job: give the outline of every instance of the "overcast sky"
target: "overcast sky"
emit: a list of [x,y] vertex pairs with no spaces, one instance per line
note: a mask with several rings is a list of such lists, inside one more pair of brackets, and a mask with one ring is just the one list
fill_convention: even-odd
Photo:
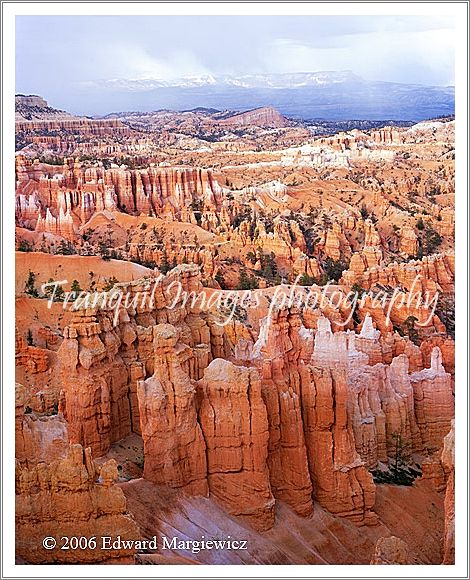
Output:
[[287,72],[307,72],[331,70],[350,70],[366,79],[435,85],[454,85],[453,18],[377,16],[363,17],[303,16],[299,17],[253,16],[228,17],[150,16],[129,17],[85,16],[61,17],[21,16],[16,20],[16,92],[41,94],[54,106],[66,108],[73,102],[73,94],[81,82],[103,79],[174,78],[188,75]]

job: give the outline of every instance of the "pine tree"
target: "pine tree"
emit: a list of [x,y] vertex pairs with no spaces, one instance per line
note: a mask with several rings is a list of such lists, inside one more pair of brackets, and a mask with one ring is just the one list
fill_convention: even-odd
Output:
[[418,344],[419,340],[418,332],[415,327],[415,324],[418,320],[416,316],[410,315],[403,323],[404,334],[407,334],[410,339],[413,343]]
[[113,276],[113,277],[107,279],[105,284],[103,288],[104,291],[107,292],[111,290],[115,285],[117,282],[118,284],[118,280],[117,278]]
[[38,297],[38,292],[35,286],[36,278],[35,274],[30,270],[28,276],[28,278],[25,284],[25,293],[31,295],[29,296]]
[[59,301],[63,299],[65,293],[63,287],[60,285],[55,286],[55,281],[50,277],[47,282],[48,286],[45,287],[44,294],[50,299],[51,297],[55,301]]
[[54,280],[51,278],[49,278],[47,282],[47,285],[45,285],[44,292],[45,296],[49,298],[51,298],[54,292]]
[[407,468],[410,462],[411,456],[411,444],[403,438],[401,434],[395,432],[391,434],[390,444],[393,450],[392,461],[393,461],[390,468],[394,482],[400,484],[408,484],[409,475],[407,472]]
[[162,254],[162,260],[159,270],[164,274],[166,274],[171,268],[168,258],[168,256],[165,248],[164,247]]
[[240,270],[239,281],[236,288],[238,290],[249,290],[258,288],[258,281],[256,276],[250,276],[244,267]]
[[221,270],[218,270],[215,276],[215,279],[218,283],[221,289],[225,289],[226,288],[226,284],[225,279]]
[[63,288],[61,285],[57,285],[56,291],[55,292],[54,301],[59,301],[63,300],[64,296],[65,293]]
[[79,280],[74,279],[71,284],[71,292],[75,293],[74,294],[74,297],[77,297],[82,291],[82,290],[78,281]]
[[103,260],[107,261],[111,259],[110,258],[108,248],[104,242],[100,240],[99,245],[99,250],[98,248],[99,254]]

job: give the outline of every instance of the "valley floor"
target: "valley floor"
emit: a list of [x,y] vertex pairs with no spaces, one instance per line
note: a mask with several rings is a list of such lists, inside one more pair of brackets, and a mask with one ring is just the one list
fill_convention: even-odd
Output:
[[188,550],[159,550],[154,554],[137,555],[137,562],[150,564],[369,564],[374,552],[375,543],[380,537],[394,535],[406,541],[417,564],[440,564],[442,560],[442,544],[444,514],[443,495],[438,493],[426,482],[419,482],[411,487],[384,485],[377,486],[376,512],[381,523],[374,526],[358,526],[342,518],[335,517],[316,504],[313,517],[303,518],[297,515],[284,503],[276,501],[276,523],[272,529],[264,533],[258,533],[226,514],[213,499],[188,497],[183,494],[141,479],[136,479],[119,484],[126,496],[128,509],[137,522],[144,536],[150,538],[156,535],[160,545],[163,536],[180,540],[220,539],[247,540],[247,550],[202,550],[195,554]]

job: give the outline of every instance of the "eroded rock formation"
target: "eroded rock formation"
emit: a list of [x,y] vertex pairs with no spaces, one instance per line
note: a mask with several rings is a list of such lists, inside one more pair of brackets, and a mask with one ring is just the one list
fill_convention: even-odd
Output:
[[[18,462],[16,468],[16,552],[18,557],[29,563],[41,564],[46,563],[133,563],[134,549],[102,550],[101,536],[115,537],[119,535],[126,540],[136,540],[141,537],[135,521],[126,513],[126,501],[122,490],[113,483],[118,477],[116,461],[110,460],[99,469],[92,459],[90,449],[84,450],[80,444],[71,446],[65,458],[47,463],[41,462],[30,468],[24,467]],[[87,547],[82,550],[60,550],[64,537],[97,537],[97,548]],[[45,549],[42,542],[45,537],[52,537],[57,543],[57,548],[52,550]]]
[[195,495],[208,495],[206,476],[207,472],[205,444],[200,425],[197,420],[195,386],[182,368],[177,355],[177,347],[178,335],[175,328],[167,323],[153,327],[154,355],[154,374],[146,380],[138,383],[137,390],[141,431],[144,442],[145,463],[144,470],[144,478],[154,482],[182,488]]
[[447,477],[444,507],[445,505],[444,553],[443,558],[443,564],[455,564],[455,469],[455,428],[454,421],[452,421],[452,428],[448,434],[444,439],[444,444],[441,459],[442,464]]
[[[409,355],[395,345],[388,334],[385,341],[369,315],[365,317],[359,334],[351,330],[333,332],[329,319],[317,315],[315,332],[304,327],[297,307],[273,309],[263,321],[256,342],[241,324],[234,336],[232,327],[218,326],[210,311],[202,312],[196,303],[192,306],[180,296],[173,308],[167,308],[173,297],[165,292],[177,280],[186,291],[202,291],[195,267],[181,266],[168,275],[155,293],[153,306],[143,305],[129,313],[123,309],[113,323],[112,312],[85,309],[74,314],[58,352],[65,380],[61,404],[72,442],[92,446],[97,455],[106,453],[110,445],[133,431],[142,435],[144,443],[144,477],[150,481],[184,490],[189,495],[214,495],[231,513],[239,515],[261,530],[272,526],[274,499],[285,501],[301,516],[312,514],[314,499],[333,513],[363,523],[374,523],[375,484],[369,471],[387,463],[394,452],[394,436],[399,435],[417,454],[429,454],[441,446],[453,415],[452,377],[443,369],[439,347],[434,347],[429,369],[411,371]],[[117,286],[134,294],[146,287],[143,280]],[[415,346],[419,355],[419,369],[423,369],[421,350]],[[235,355],[235,365],[225,359]]]
[[201,381],[202,399],[200,414],[201,427],[207,447],[208,479],[210,493],[219,499],[229,512],[245,519],[256,529],[269,529],[274,524],[274,500],[270,488],[268,464],[268,444],[269,436],[267,412],[261,393],[261,380],[256,370],[237,366],[222,359],[214,359],[207,368]]
[[[114,483],[118,477],[117,463],[112,459],[99,466],[93,461],[90,448],[85,449],[79,444],[69,445],[66,421],[59,415],[38,417],[33,413],[24,414],[29,393],[22,385],[16,384],[16,557],[31,564],[58,563],[133,563],[134,548],[103,550],[100,536],[110,536],[136,540],[140,538],[140,531],[132,518],[126,511],[126,502],[123,492]],[[65,537],[96,537],[96,545],[85,546],[81,549],[60,549]],[[56,549],[46,549],[43,545],[43,539],[51,536],[57,544]]]
[[[17,116],[16,197],[17,250],[24,259],[19,263],[16,359],[19,385],[16,394],[17,517],[20,559],[34,563],[61,562],[61,553],[41,551],[39,536],[70,533],[139,536],[119,486],[161,493],[161,503],[168,512],[184,505],[218,514],[213,529],[223,529],[226,522],[257,537],[277,536],[284,520],[294,523],[295,545],[274,555],[271,564],[294,560],[303,541],[307,561],[332,561],[314,547],[342,529],[364,537],[359,556],[343,546],[342,562],[402,563],[440,560],[436,546],[442,541],[445,564],[454,561],[454,481],[451,425],[454,403],[453,299],[455,268],[453,249],[454,209],[453,122],[427,122],[408,128],[355,129],[316,138],[268,108],[237,114],[203,112],[130,114],[99,120],[76,118],[28,96]],[[48,306],[40,283],[67,271],[66,289],[79,286],[92,292],[122,292],[127,302],[69,308],[60,298]],[[402,441],[422,469],[422,478],[406,490],[373,482],[393,467],[396,441]],[[287,301],[277,306],[277,292],[299,292],[301,297],[346,297],[350,291],[364,298],[354,311],[352,302],[307,304]],[[161,509],[147,514],[143,531],[167,532],[170,519],[176,526],[181,514],[173,513],[168,521]],[[418,530],[419,512],[432,506],[439,518],[433,530]],[[90,563],[114,560],[119,554],[85,551],[79,558]],[[326,522],[328,537],[317,533],[316,522]],[[389,506],[403,517],[383,517]],[[372,299],[376,292],[388,294],[383,303]],[[412,300],[418,293],[429,301],[418,304]],[[119,553],[132,562],[133,550]],[[440,294],[434,311],[429,299]]]

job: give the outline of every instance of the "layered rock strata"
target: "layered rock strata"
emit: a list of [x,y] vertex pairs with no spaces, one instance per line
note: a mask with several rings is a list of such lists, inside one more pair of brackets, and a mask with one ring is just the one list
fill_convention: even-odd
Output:
[[205,444],[201,428],[197,420],[195,386],[182,368],[177,355],[177,347],[178,335],[175,328],[167,323],[153,327],[154,353],[154,374],[144,381],[140,381],[137,386],[141,432],[144,442],[145,463],[144,468],[144,477],[153,482],[181,488],[195,495],[208,495],[206,476],[207,472]]
[[[92,446],[94,454],[104,455],[112,443],[132,432],[141,434],[144,442],[144,477],[156,483],[178,488],[192,495],[214,495],[233,515],[239,515],[257,529],[267,529],[272,525],[275,499],[285,502],[303,517],[312,513],[314,499],[333,513],[363,523],[374,523],[375,486],[369,471],[387,463],[394,452],[394,436],[398,435],[418,454],[429,454],[441,446],[453,415],[452,379],[442,366],[439,347],[434,347],[429,369],[423,369],[423,358],[419,347],[407,351],[406,340],[381,335],[367,315],[358,334],[350,330],[334,332],[328,319],[315,314],[316,331],[304,327],[298,308],[272,309],[261,325],[257,338],[240,321],[225,327],[216,324],[213,315],[181,299],[169,309],[171,298],[165,291],[172,282],[179,281],[186,292],[202,291],[195,267],[182,266],[172,271],[155,293],[153,307],[142,303],[129,310],[122,309],[116,322],[107,310],[85,310],[75,313],[59,351],[64,386],[61,405],[72,442]],[[118,286],[134,295],[145,286],[143,280]]]
[[202,397],[200,412],[200,422],[207,448],[207,465],[208,481],[210,493],[219,499],[229,512],[245,519],[254,527],[261,530],[269,529],[274,524],[274,500],[270,486],[268,464],[268,447],[269,433],[266,407],[262,398],[260,378],[256,370],[237,366],[222,359],[215,359],[207,368],[201,381]]
[[[118,477],[117,463],[112,459],[99,466],[93,461],[90,448],[85,449],[79,444],[69,444],[67,425],[60,415],[39,417],[32,413],[25,414],[29,394],[23,385],[16,384],[16,555],[20,562],[31,564],[60,563],[134,563],[135,547],[106,550],[102,549],[101,536],[115,537],[119,535],[126,540],[139,540],[140,532],[135,522],[127,513],[125,497],[121,489],[114,484]],[[64,542],[63,537],[96,538],[96,544],[84,545],[77,549],[60,549]],[[43,539],[50,537],[56,542],[56,549],[45,549]]]

